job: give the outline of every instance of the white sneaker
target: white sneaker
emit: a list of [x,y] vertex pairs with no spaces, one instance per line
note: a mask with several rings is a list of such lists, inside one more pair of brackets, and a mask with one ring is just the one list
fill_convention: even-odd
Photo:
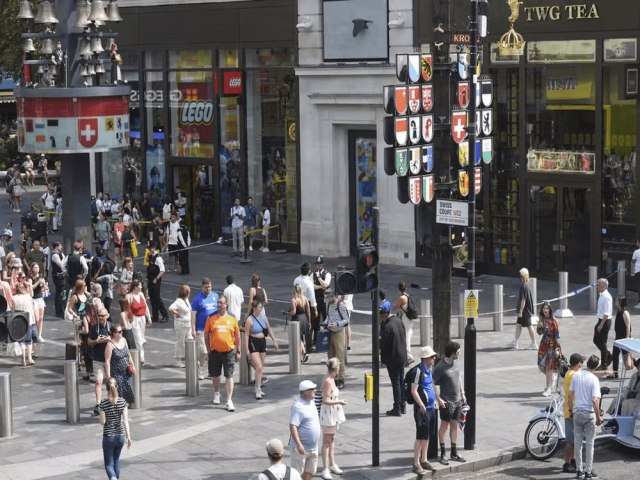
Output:
[[198,379],[200,380],[204,380],[205,378],[204,374],[203,373],[199,373],[198,375]]
[[250,244],[249,249],[249,251],[253,251],[253,248]]
[[260,389],[256,389],[255,392],[255,398],[258,400],[262,399],[262,393]]
[[262,251],[266,253],[270,252],[269,251],[269,248],[267,248],[265,247]]
[[38,336],[37,339],[39,343],[46,343],[42,336]]
[[232,400],[228,400],[226,403],[226,407],[227,411],[232,412],[236,411],[235,410],[234,404],[233,404]]
[[221,399],[220,393],[218,392],[214,392],[213,400],[213,404],[217,405],[221,403],[220,399]]
[[547,397],[549,397],[551,394],[551,390],[549,388],[545,388],[543,392],[542,391],[542,396]]
[[173,365],[177,368],[185,368],[185,364],[181,362],[177,362]]
[[507,346],[507,348],[515,349],[517,350],[519,348],[518,343],[518,341],[514,339],[514,340],[510,342]]
[[329,469],[325,468],[322,472],[321,477],[325,480],[332,480],[332,477],[330,473]]
[[330,473],[331,472],[340,475],[344,474],[343,473],[343,472],[336,464],[329,466]]
[[529,350],[537,350],[538,348],[538,347],[535,342],[532,342],[524,349]]

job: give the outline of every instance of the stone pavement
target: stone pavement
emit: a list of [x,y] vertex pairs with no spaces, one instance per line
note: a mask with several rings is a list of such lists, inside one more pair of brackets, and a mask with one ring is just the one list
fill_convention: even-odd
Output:
[[[290,300],[292,282],[304,260],[313,263],[313,258],[292,254],[251,252],[252,263],[244,264],[229,256],[230,247],[213,245],[195,249],[191,255],[191,275],[184,277],[168,272],[163,282],[164,303],[172,301],[181,282],[188,282],[196,293],[203,275],[211,276],[215,290],[222,291],[226,274],[233,273],[239,286],[248,291],[251,272],[259,272],[270,299],[267,309],[281,346],[279,351],[270,350],[267,357],[265,399],[254,400],[252,386],[235,385],[235,413],[224,411],[224,404],[213,406],[211,381],[201,381],[199,397],[185,397],[185,369],[173,368],[173,323],[155,325],[147,330],[147,366],[142,369],[143,408],[130,411],[133,447],[122,455],[122,478],[233,479],[253,478],[268,465],[263,444],[272,437],[288,440],[288,414],[299,381],[305,377],[319,383],[325,370],[323,354],[312,354],[301,375],[288,375],[288,347],[282,312]],[[101,427],[91,411],[94,403],[93,384],[80,381],[81,424],[72,426],[65,422],[63,366],[65,342],[71,340],[71,325],[52,316],[52,304],[48,303],[45,324],[46,344],[40,346],[36,367],[19,367],[15,358],[0,357],[0,370],[12,374],[14,437],[0,440],[0,479],[104,479],[101,449]],[[476,450],[463,452],[469,463],[439,468],[435,475],[478,469],[521,456],[524,432],[530,417],[547,402],[541,395],[545,380],[536,367],[536,351],[515,351],[504,348],[513,337],[514,315],[506,314],[504,332],[492,332],[492,317],[481,317],[478,321]],[[412,446],[415,432],[412,416],[380,418],[380,467],[372,468],[371,405],[363,399],[363,374],[371,370],[371,328],[369,316],[357,312],[353,317],[354,337],[348,363],[346,387],[340,394],[349,401],[345,409],[347,420],[336,436],[336,458],[347,479],[415,479],[411,471]],[[560,320],[561,344],[566,355],[578,351],[585,355],[598,352],[591,342],[594,315],[587,311],[587,291],[569,301],[575,317]],[[430,270],[381,265],[381,287],[394,299],[398,281],[418,284],[425,289],[410,289],[416,299],[430,298]],[[478,279],[481,312],[492,311],[492,283],[504,283],[504,308],[513,309],[519,279],[483,276]],[[380,411],[391,407],[391,391],[385,368],[381,370]],[[557,296],[557,283],[538,281],[538,300]],[[457,296],[465,287],[467,279],[454,277],[454,313],[457,313]],[[354,300],[356,310],[371,310],[369,295],[357,295]],[[329,270],[352,259],[326,259]],[[0,198],[0,217],[4,222],[11,213]],[[413,350],[418,357],[419,328],[416,322]],[[14,218],[14,233],[19,231],[19,219]],[[455,337],[457,321],[454,317],[452,331]],[[521,344],[528,342],[525,331]],[[460,434],[458,444],[464,444]]]

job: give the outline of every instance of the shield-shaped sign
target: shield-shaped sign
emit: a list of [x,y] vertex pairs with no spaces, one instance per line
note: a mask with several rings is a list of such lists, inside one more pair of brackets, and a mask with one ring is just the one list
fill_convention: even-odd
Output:
[[81,145],[86,148],[91,148],[97,143],[98,137],[98,118],[78,118],[78,140]]
[[398,81],[405,83],[407,79],[407,75],[408,55],[406,54],[396,54],[396,73]]
[[476,120],[475,125],[476,137],[480,136],[481,132],[481,122],[482,118],[481,111],[482,110],[478,109],[476,111]]
[[421,54],[421,76],[423,81],[427,82],[431,80],[433,73],[433,57],[431,53]]
[[396,141],[399,146],[403,146],[407,144],[408,132],[408,117],[395,117],[395,135]]
[[428,173],[432,171],[434,164],[434,150],[432,145],[422,146],[422,161],[424,172]]
[[491,79],[481,80],[481,98],[483,106],[487,107],[491,106],[493,97],[493,83]]
[[483,138],[481,143],[482,155],[482,159],[485,164],[489,164],[492,160],[493,156],[492,143],[492,137],[487,138]]
[[433,114],[428,114],[426,115],[422,115],[422,137],[425,143],[430,143],[433,138],[434,130],[434,119]]
[[400,115],[404,115],[407,111],[408,103],[407,95],[408,95],[406,86],[395,86],[395,95],[394,99],[396,114]]
[[426,175],[422,177],[422,196],[426,203],[430,203],[433,199],[434,195],[434,175]]
[[482,169],[480,168],[475,168],[474,175],[474,190],[476,195],[480,194],[481,189],[482,179]]
[[467,170],[458,170],[458,185],[460,194],[464,197],[468,196],[469,190],[469,178]]
[[493,120],[492,111],[491,107],[486,109],[482,109],[481,112],[482,121],[481,122],[481,129],[484,136],[488,136],[491,135],[493,126]]
[[475,157],[474,164],[476,166],[480,165],[481,159],[481,141],[480,139],[476,139]]
[[418,205],[422,198],[422,194],[421,190],[422,184],[420,177],[410,177],[409,180],[409,196],[410,200],[414,205]]
[[470,87],[470,83],[467,81],[458,82],[457,94],[457,98],[458,104],[460,108],[465,109],[468,107],[469,103]]
[[395,169],[398,176],[405,176],[408,171],[408,150],[405,148],[395,148]]
[[409,116],[409,135],[410,143],[414,145],[420,143],[420,116]]
[[420,100],[421,93],[421,89],[419,85],[413,85],[408,87],[408,104],[410,113],[416,114],[420,111],[421,98]]
[[452,112],[451,127],[451,132],[453,140],[457,143],[461,142],[466,138],[467,134],[467,110],[455,110]]
[[475,97],[476,103],[476,108],[479,108],[481,104],[481,86],[477,81],[475,90],[476,98]]
[[394,114],[394,98],[395,86],[383,86],[383,101],[384,109],[385,113],[390,114]]
[[468,165],[469,155],[469,144],[468,140],[464,140],[458,144],[458,160],[460,167],[465,167]]
[[416,147],[409,148],[409,169],[411,173],[415,175],[419,174],[422,166],[421,153],[421,147],[420,146]]
[[422,107],[424,112],[428,112],[432,110],[433,106],[433,84],[426,84],[422,86]]
[[409,81],[412,83],[418,83],[420,79],[421,72],[420,71],[420,54],[410,54],[409,57],[408,65]]
[[467,53],[457,53],[457,66],[458,74],[461,80],[466,80],[469,75],[469,59]]

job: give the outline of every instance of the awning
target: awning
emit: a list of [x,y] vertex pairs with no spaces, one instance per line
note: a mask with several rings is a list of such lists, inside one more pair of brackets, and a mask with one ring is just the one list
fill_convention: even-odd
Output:
[[0,91],[0,104],[13,103],[15,103],[16,100],[14,96],[13,91]]

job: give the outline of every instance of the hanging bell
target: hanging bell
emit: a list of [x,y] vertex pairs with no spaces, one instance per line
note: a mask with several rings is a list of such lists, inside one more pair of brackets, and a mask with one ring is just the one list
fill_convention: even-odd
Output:
[[91,56],[92,52],[90,47],[90,43],[88,39],[84,38],[80,38],[79,42],[78,51],[78,55],[86,57]]
[[29,0],[22,0],[20,3],[20,8],[17,16],[15,17],[18,19],[33,19],[34,17],[32,9]]
[[80,0],[76,5],[76,21],[75,28],[82,30],[90,23],[88,18],[90,14],[91,8],[90,4],[89,4],[88,0]]
[[106,50],[110,52],[112,48],[112,47],[115,43],[115,39],[113,37],[109,37],[107,42],[107,46]]
[[39,65],[37,69],[37,74],[42,74],[44,73],[44,69],[42,65]]
[[119,11],[117,3],[115,0],[110,0],[106,10],[107,16],[109,21],[114,22],[120,22],[123,20],[119,13]]
[[89,66],[85,64],[82,68],[81,71],[81,76],[85,77],[89,77],[90,75],[89,70]]
[[52,39],[48,38],[47,38],[43,40],[43,42],[42,47],[40,51],[41,54],[50,55],[53,53],[53,43]]
[[33,39],[31,38],[27,38],[24,43],[23,50],[26,53],[32,52],[36,51],[36,50],[33,43]]
[[41,24],[51,24],[58,23],[58,19],[56,18],[53,6],[49,0],[44,0],[38,5],[38,9],[34,21]]
[[104,49],[102,45],[100,37],[92,37],[90,43],[90,50],[94,53],[100,53],[104,52]]
[[91,4],[91,8],[89,18],[88,16],[89,21],[96,22],[105,22],[109,20],[108,16],[106,14],[104,4],[101,0],[93,0]]
[[97,74],[101,74],[105,73],[105,71],[104,67],[102,63],[99,63],[95,68],[96,75]]
[[88,72],[90,76],[92,76],[96,74],[95,67],[93,64],[89,64],[91,65],[88,65]]

